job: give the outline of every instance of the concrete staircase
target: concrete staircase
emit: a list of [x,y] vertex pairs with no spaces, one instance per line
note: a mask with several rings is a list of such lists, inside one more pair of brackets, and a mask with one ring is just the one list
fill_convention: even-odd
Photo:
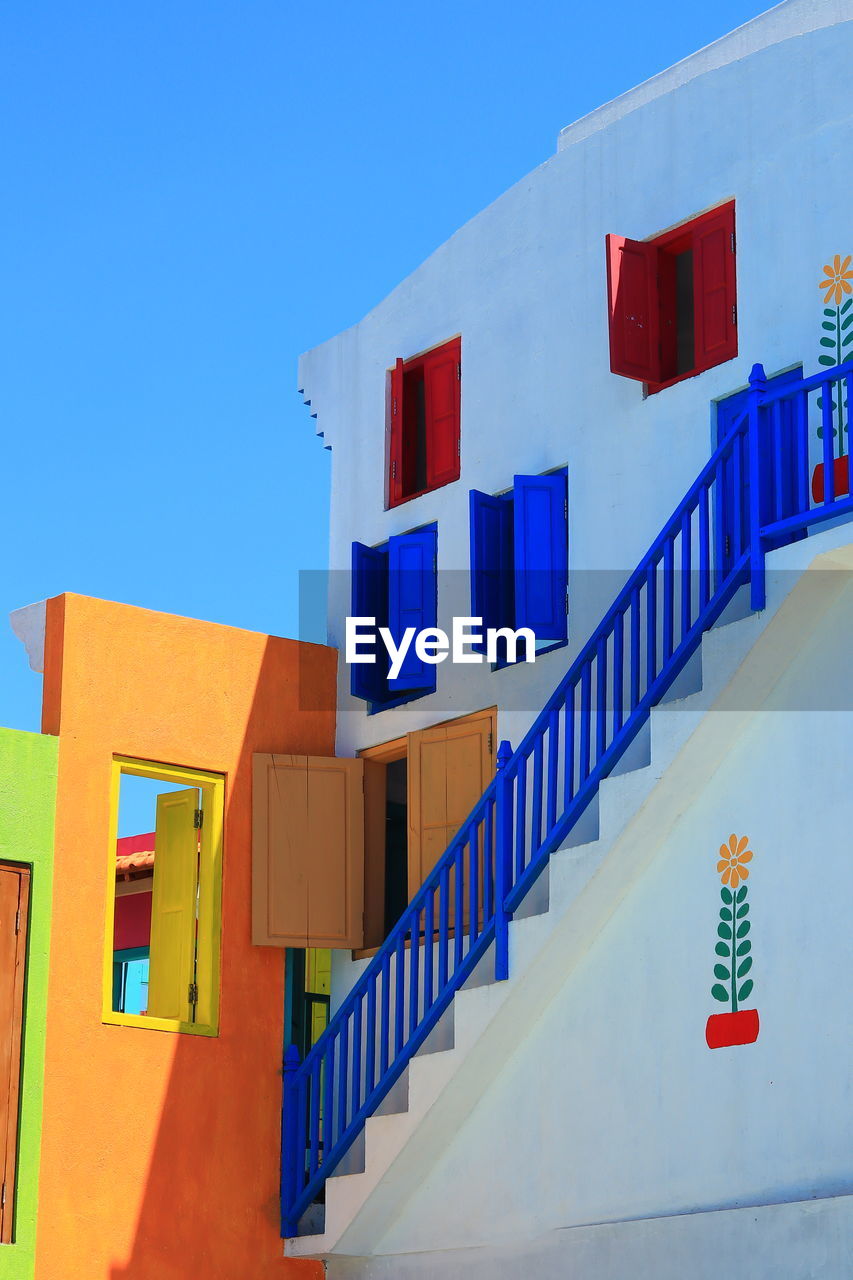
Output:
[[767,566],[767,609],[750,615],[746,593],[737,596],[661,704],[652,709],[649,723],[621,760],[618,772],[602,781],[598,798],[576,829],[571,843],[558,850],[510,927],[510,978],[496,984],[492,952],[487,954],[375,1115],[366,1120],[365,1132],[327,1182],[325,1211],[316,1205],[301,1219],[302,1234],[285,1242],[285,1254],[295,1257],[368,1256],[443,1150],[449,1135],[457,1131],[608,919],[654,857],[663,833],[669,831],[755,712],[768,702],[795,652],[799,652],[852,578],[853,554],[848,524],[771,553]]

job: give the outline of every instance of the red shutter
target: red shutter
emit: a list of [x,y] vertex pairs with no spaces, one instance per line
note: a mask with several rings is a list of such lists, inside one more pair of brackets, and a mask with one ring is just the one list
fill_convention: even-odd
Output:
[[429,488],[439,487],[459,478],[460,472],[459,442],[460,438],[460,402],[461,344],[456,339],[424,357],[425,408],[427,441],[427,484]]
[[734,202],[697,221],[693,234],[694,289],[695,307],[695,366],[697,370],[710,367],[737,356],[735,256],[734,247]]
[[661,372],[658,273],[658,251],[654,243],[640,242],[609,234],[606,239],[611,369],[616,374],[646,382],[661,382]]
[[398,358],[390,374],[390,389],[388,411],[388,507],[395,506],[403,500],[403,389],[404,383],[402,358]]

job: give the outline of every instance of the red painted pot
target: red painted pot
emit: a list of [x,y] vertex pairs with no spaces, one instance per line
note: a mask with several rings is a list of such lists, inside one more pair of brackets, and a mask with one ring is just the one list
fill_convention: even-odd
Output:
[[712,1015],[708,1018],[706,1026],[706,1042],[711,1049],[752,1043],[756,1041],[759,1031],[759,1016],[756,1008]]
[[[834,459],[833,468],[835,498],[847,495],[850,491],[850,480],[849,455],[844,455]],[[815,468],[812,479],[812,495],[815,502],[820,503],[824,501],[825,490],[824,481],[824,463],[819,463]]]

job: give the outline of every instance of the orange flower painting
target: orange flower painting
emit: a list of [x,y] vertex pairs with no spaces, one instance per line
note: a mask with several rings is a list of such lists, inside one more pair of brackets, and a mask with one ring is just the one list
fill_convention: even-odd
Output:
[[836,305],[840,304],[845,294],[853,294],[853,271],[849,270],[852,258],[850,254],[842,260],[840,254],[835,254],[832,265],[825,264],[823,268],[826,278],[819,282],[819,288],[826,290],[823,302],[828,303],[834,301]]
[[752,860],[753,854],[748,847],[749,842],[748,837],[744,836],[739,838],[732,833],[727,844],[720,845],[717,871],[722,875],[722,884],[735,889],[741,881],[746,881],[749,874],[746,864]]

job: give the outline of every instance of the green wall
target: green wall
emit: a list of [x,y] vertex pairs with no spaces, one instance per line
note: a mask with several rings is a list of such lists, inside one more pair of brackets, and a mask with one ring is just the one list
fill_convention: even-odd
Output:
[[41,1126],[47,983],[52,893],[52,871],[58,738],[0,728],[0,860],[28,863],[32,868],[28,965],[25,999],[22,1094],[14,1244],[0,1246],[0,1280],[33,1280]]

